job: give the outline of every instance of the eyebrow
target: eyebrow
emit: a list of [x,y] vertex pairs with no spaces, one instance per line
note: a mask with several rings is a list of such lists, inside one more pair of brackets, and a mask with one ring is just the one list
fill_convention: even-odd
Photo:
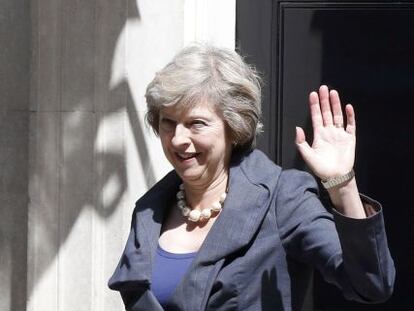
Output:
[[173,116],[172,116],[169,114],[164,112],[160,112],[159,114],[159,118],[162,119],[174,119]]
[[200,119],[198,118],[203,119],[209,120],[212,119],[202,114],[198,114],[199,113],[195,114],[189,114],[188,117],[195,119]]
[[[186,116],[186,118],[197,119],[202,119],[207,121],[211,121],[213,119],[211,118],[206,116],[200,113],[196,112],[197,113],[191,114],[191,113]],[[175,120],[175,118],[169,114],[164,112],[160,112],[160,120],[162,119],[166,119]]]

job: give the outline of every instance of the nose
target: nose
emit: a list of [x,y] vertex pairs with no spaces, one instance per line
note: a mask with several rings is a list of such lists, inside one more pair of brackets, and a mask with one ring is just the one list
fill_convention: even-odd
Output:
[[175,147],[179,147],[183,145],[186,145],[191,143],[190,136],[190,132],[188,128],[187,128],[182,124],[177,124],[175,130],[174,135],[172,138],[172,145]]

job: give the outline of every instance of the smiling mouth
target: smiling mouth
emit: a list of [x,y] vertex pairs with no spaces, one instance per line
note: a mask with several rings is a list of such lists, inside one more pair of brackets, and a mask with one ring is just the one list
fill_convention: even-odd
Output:
[[176,153],[176,155],[179,159],[183,161],[191,159],[196,157],[201,153]]

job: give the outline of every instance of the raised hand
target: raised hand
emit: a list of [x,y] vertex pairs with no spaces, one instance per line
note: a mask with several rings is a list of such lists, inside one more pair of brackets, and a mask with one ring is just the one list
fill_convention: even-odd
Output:
[[309,94],[309,105],[314,135],[314,139],[311,146],[306,142],[305,134],[302,128],[296,127],[296,145],[303,158],[314,174],[320,178],[325,180],[332,177],[341,176],[347,173],[353,168],[355,156],[355,149],[356,141],[355,134],[356,128],[354,111],[352,105],[348,104],[345,108],[346,118],[346,126],[342,111],[341,104],[338,92],[334,90],[329,91],[327,86],[322,85],[319,90],[319,95],[316,91]]

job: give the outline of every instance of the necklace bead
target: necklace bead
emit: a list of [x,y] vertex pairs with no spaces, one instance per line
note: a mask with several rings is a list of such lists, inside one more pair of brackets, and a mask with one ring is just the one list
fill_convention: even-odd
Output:
[[219,212],[222,208],[222,204],[219,202],[213,202],[211,209],[216,212]]
[[185,207],[181,209],[181,212],[184,217],[188,217],[191,211],[191,209],[185,206]]
[[197,222],[200,220],[201,216],[201,212],[199,210],[195,209],[193,211],[192,209],[188,216],[188,218],[190,221]]
[[208,219],[211,217],[212,213],[210,209],[206,208],[207,209],[204,209],[201,211],[201,215],[199,215],[203,218]]
[[176,194],[178,200],[181,200],[185,198],[184,190],[181,190],[177,192],[177,196]]
[[184,217],[193,222],[206,221],[211,218],[212,214],[220,212],[222,209],[223,204],[226,197],[226,192],[220,195],[219,201],[213,202],[211,208],[206,208],[202,210],[194,209],[192,210],[187,204],[185,197],[184,185],[180,183],[179,189],[180,189],[177,193],[176,198],[177,196],[177,205],[181,212]]

